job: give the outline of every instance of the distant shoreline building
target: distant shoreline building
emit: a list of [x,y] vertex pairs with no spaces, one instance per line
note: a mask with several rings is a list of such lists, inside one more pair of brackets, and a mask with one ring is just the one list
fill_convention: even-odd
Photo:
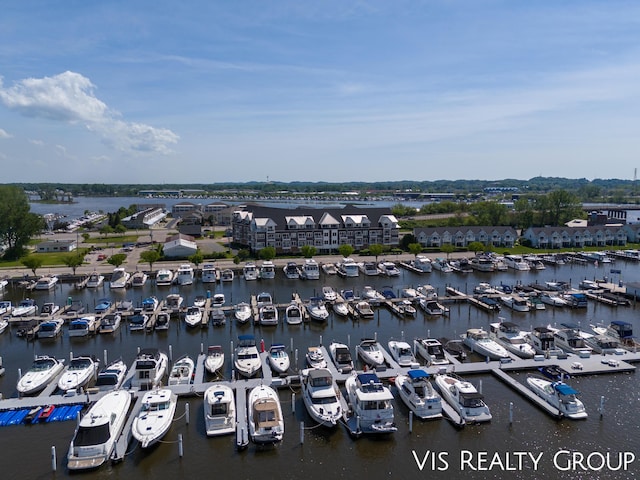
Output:
[[253,253],[269,246],[274,247],[277,253],[298,253],[303,246],[308,245],[315,247],[318,253],[329,254],[345,244],[351,245],[356,250],[361,250],[375,244],[392,247],[398,246],[400,229],[397,220],[389,208],[362,208],[349,205],[342,208],[315,208],[301,207],[293,209],[285,209],[252,205],[246,205],[243,210],[236,210],[233,214],[231,224],[234,243],[248,247]]

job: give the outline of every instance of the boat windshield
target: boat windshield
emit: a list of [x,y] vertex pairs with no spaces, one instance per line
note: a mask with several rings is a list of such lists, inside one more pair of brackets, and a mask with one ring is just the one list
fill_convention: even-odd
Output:
[[318,398],[312,397],[311,400],[314,405],[323,405],[332,404],[337,402],[337,397],[333,396],[329,396],[327,397],[322,397]]
[[150,412],[166,410],[170,407],[170,401],[166,401],[162,402],[148,402],[142,405],[142,411],[146,412]]
[[222,415],[226,415],[228,411],[228,407],[227,403],[216,403],[211,405],[210,414],[210,415],[215,416]]
[[461,394],[460,396],[461,404],[466,408],[476,408],[484,406],[483,397],[481,394],[475,393],[473,394]]
[[53,360],[49,359],[38,359],[33,363],[32,370],[35,371],[42,371],[47,370],[53,367],[55,363]]
[[73,442],[74,447],[92,446],[106,443],[110,437],[110,431],[108,423],[86,427],[79,427]]

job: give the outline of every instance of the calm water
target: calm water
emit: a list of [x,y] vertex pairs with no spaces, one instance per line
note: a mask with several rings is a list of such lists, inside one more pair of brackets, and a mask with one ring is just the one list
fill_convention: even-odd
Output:
[[[611,465],[617,467],[617,452],[633,452],[640,457],[639,382],[636,373],[571,378],[570,383],[580,391],[590,417],[584,422],[555,421],[490,375],[469,377],[476,385],[482,380],[483,392],[494,416],[492,423],[457,430],[446,421],[414,422],[412,434],[408,428],[408,411],[399,399],[395,403],[398,432],[390,437],[351,439],[343,427],[331,431],[314,427],[298,394],[293,415],[291,401],[295,388],[280,390],[287,427],[284,442],[274,448],[257,448],[253,445],[241,452],[236,451],[233,436],[211,439],[205,436],[201,398],[195,397],[181,400],[177,416],[184,411],[185,401],[190,403],[191,423],[186,426],[184,418],[178,419],[159,447],[143,452],[132,443],[126,461],[91,472],[91,478],[138,478],[153,479],[198,478],[223,473],[225,478],[254,478],[259,474],[272,478],[405,478],[558,478],[636,478],[640,472],[637,458],[627,472],[595,471],[562,471],[568,458],[561,454],[554,466],[553,455],[567,449],[582,454],[612,452]],[[231,342],[241,333],[253,333],[267,343],[280,342],[299,350],[300,365],[304,350],[322,340],[325,347],[334,339],[354,345],[362,338],[376,334],[383,345],[391,338],[410,340],[417,336],[454,337],[472,327],[487,326],[499,318],[466,305],[454,304],[447,318],[426,318],[420,311],[414,320],[399,319],[385,309],[379,309],[372,320],[356,322],[331,316],[327,325],[260,327],[247,326],[240,328],[229,318],[226,327],[189,331],[176,320],[167,334],[134,334],[123,328],[114,336],[101,336],[72,342],[65,333],[59,340],[27,342],[8,330],[0,338],[0,350],[7,371],[0,381],[0,391],[5,397],[16,396],[17,368],[28,369],[33,354],[47,354],[68,358],[69,352],[94,354],[101,360],[106,349],[110,360],[121,356],[131,365],[138,347],[152,346],[167,350],[171,344],[174,358],[186,353],[196,357],[202,345],[221,344],[229,355]],[[1,449],[0,464],[4,478],[50,478],[67,476],[64,459],[74,428],[74,421],[49,424],[0,428]],[[561,279],[576,284],[583,278],[601,278],[609,273],[610,266],[597,268],[592,265],[569,265],[539,272],[445,275],[435,271],[422,277],[406,271],[392,285],[396,291],[405,286],[431,282],[442,294],[447,284],[468,292],[480,281],[509,284]],[[319,293],[323,284],[360,291],[364,285],[385,286],[391,282],[383,277],[338,278],[322,276],[319,282],[288,280],[279,271],[275,280],[247,282],[237,277],[233,284],[215,287],[226,294],[227,303],[238,303],[263,290],[271,292],[278,303],[286,303],[295,290],[305,299]],[[570,321],[585,325],[618,319],[632,322],[637,332],[640,327],[637,307],[615,309],[591,302],[586,310],[548,310],[523,314],[504,310],[500,315],[525,327]],[[158,288],[149,284],[142,291],[112,292],[108,290],[77,292],[65,284],[48,293],[32,292],[39,304],[52,299],[62,305],[70,295],[93,307],[100,297],[129,298],[137,302],[151,294],[163,298],[178,287]],[[470,464],[460,465],[461,452],[469,452],[476,468],[478,455],[488,455],[487,469],[494,454],[517,470],[503,472],[496,463],[490,471],[470,471]],[[625,282],[640,280],[640,265],[618,261],[615,265]],[[188,303],[207,290],[199,283],[179,289]],[[520,468],[516,461],[519,453],[542,456],[535,471],[533,461],[527,459]],[[51,473],[50,449],[55,444],[58,454],[58,472]],[[24,293],[17,289],[6,292],[3,298],[18,301]],[[184,435],[184,458],[178,456],[177,434]],[[605,415],[601,420],[597,412],[601,394],[605,396]],[[299,443],[299,421],[305,421],[304,446]],[[509,425],[509,402],[514,404],[514,423]],[[428,452],[439,454],[433,464]],[[422,472],[413,453],[421,463],[426,458]]]

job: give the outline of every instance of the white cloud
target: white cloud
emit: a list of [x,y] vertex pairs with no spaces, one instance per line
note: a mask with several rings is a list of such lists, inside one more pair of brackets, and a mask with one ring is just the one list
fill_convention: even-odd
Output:
[[148,125],[122,121],[117,111],[111,109],[94,95],[95,87],[89,79],[78,73],[68,71],[51,77],[25,79],[5,89],[0,78],[0,100],[8,109],[16,111],[26,116],[43,118],[75,124],[82,124],[91,131],[100,135],[105,143],[124,152],[151,152],[165,154],[170,153],[170,145],[177,143],[179,136],[169,129],[157,128]]
[[12,138],[12,135],[8,133],[8,132],[1,128],[0,129],[0,139]]
[[42,140],[30,139],[29,142],[30,143],[37,146],[44,146],[44,142]]

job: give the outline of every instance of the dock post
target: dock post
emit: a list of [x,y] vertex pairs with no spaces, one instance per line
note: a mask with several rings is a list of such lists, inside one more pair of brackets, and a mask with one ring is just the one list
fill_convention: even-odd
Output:
[[70,351],[69,356],[69,360],[70,362],[73,358],[73,353],[74,352]]
[[186,424],[189,425],[190,421],[190,407],[189,402],[186,402],[185,406],[185,410]]
[[202,342],[201,341],[200,348],[200,354],[202,355],[204,352],[204,346]]
[[107,366],[108,364],[108,353],[107,349],[104,349],[103,351],[103,355],[104,365]]
[[509,424],[512,425],[513,421],[513,402],[510,402],[509,405]]
[[178,443],[179,453],[179,457],[182,458],[183,456],[184,451],[183,450],[183,438],[182,434],[178,434]]
[[302,420],[299,425],[300,425],[300,443],[301,445],[304,444],[304,423]]
[[351,337],[349,333],[347,336],[347,342],[348,342],[347,344],[350,351],[351,345]]
[[298,349],[295,349],[295,356],[294,354],[296,369],[299,370],[298,367]]
[[409,411],[409,433],[412,433],[413,427],[413,411]]
[[79,410],[76,415],[77,426],[79,426],[81,421],[81,414]]
[[57,460],[56,449],[55,445],[51,447],[51,462],[52,470],[54,473],[57,469]]
[[428,329],[427,332],[427,337],[430,338],[431,337],[430,333],[430,329]]
[[404,341],[404,330],[402,330],[401,333],[401,340]]
[[169,345],[168,349],[169,351],[169,362],[171,363],[173,362],[172,345]]
[[324,336],[320,335],[319,340],[319,345],[321,346],[323,343],[323,337]]
[[600,418],[602,418],[604,413],[604,402],[605,398],[606,397],[602,396],[600,398],[600,406],[599,408]]
[[22,378],[22,373],[21,368],[18,368],[18,379]]
[[290,351],[293,352],[294,350],[294,341],[293,337],[291,337],[290,342]]
[[478,393],[482,394],[483,387],[482,378],[481,380],[480,378],[479,383]]
[[296,396],[294,391],[291,396],[292,412],[293,415],[295,415],[295,404]]
[[378,331],[374,332],[374,341],[378,342],[377,341],[377,332]]

